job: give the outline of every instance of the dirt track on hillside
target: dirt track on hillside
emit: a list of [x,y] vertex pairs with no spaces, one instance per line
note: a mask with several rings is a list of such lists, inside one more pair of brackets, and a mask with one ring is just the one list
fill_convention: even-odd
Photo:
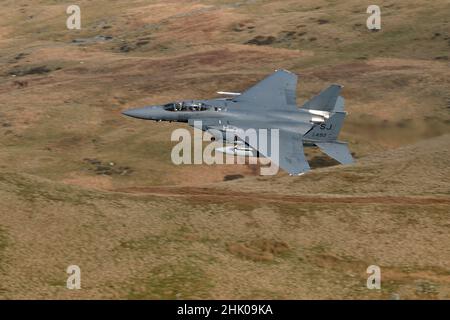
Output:
[[259,193],[230,191],[211,188],[197,188],[165,187],[135,187],[112,190],[116,192],[136,194],[144,194],[158,196],[162,196],[179,197],[206,200],[219,200],[225,197],[228,200],[241,200],[257,202],[276,202],[299,203],[318,203],[371,204],[380,204],[417,205],[450,204],[450,198],[434,197],[391,196],[336,196],[338,195],[322,196],[306,195],[302,196],[290,195],[283,195],[271,193]]

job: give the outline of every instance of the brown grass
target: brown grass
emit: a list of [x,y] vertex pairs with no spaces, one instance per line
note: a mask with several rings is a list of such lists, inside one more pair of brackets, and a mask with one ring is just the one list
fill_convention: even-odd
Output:
[[[130,1],[122,3],[79,1],[82,11],[82,31],[68,31],[65,27],[65,6],[47,1],[7,2],[0,7],[0,202],[0,298],[108,299],[253,298],[308,299],[389,299],[397,295],[402,299],[450,299],[448,219],[450,190],[448,93],[450,88],[448,57],[449,39],[447,20],[448,4],[444,1],[419,1],[412,7],[408,0],[382,5],[383,30],[374,34],[365,28],[366,8],[357,1],[253,1],[240,3],[219,0],[197,1]],[[316,150],[306,150],[315,170],[295,179],[282,172],[270,178],[258,176],[258,167],[245,165],[219,166],[175,166],[170,163],[170,132],[181,125],[124,119],[120,111],[136,106],[158,104],[180,99],[214,97],[217,90],[241,91],[279,67],[299,73],[298,105],[331,83],[342,83],[349,113],[340,138],[348,142],[358,161],[354,166],[337,166]],[[70,291],[65,288],[66,269],[69,264],[79,264],[82,270],[82,291]],[[374,263],[382,268],[382,291],[366,290],[366,268]],[[132,169],[129,174],[107,174],[95,171],[85,158]],[[114,38],[81,45],[71,42],[75,39],[92,39],[97,35],[108,35]],[[265,45],[250,45],[251,39],[270,39]],[[47,72],[26,74],[35,68]]]

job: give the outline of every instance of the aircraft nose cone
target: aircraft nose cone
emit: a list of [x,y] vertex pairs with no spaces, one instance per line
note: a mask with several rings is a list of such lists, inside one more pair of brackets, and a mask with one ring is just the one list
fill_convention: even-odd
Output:
[[165,120],[169,120],[173,118],[168,117],[167,113],[162,106],[147,106],[145,107],[139,108],[126,110],[122,112],[122,114],[130,117],[147,120],[159,120],[157,121]]
[[139,108],[137,109],[132,109],[126,110],[122,112],[123,115],[135,118],[142,119],[148,119],[148,113],[146,109],[147,108]]

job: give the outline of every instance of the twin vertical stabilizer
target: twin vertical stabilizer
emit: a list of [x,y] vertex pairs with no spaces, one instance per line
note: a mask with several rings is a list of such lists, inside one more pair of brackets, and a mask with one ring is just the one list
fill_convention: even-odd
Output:
[[339,95],[343,86],[337,85],[332,85],[326,89],[303,105],[302,108],[307,109],[312,113],[315,111],[322,112],[328,112],[330,116],[325,122],[317,124],[309,131],[304,135],[303,139],[316,145],[325,153],[339,162],[343,164],[348,164],[353,162],[352,156],[348,148],[347,143],[337,141],[338,136],[344,121],[346,114],[344,106],[345,104],[344,98]]

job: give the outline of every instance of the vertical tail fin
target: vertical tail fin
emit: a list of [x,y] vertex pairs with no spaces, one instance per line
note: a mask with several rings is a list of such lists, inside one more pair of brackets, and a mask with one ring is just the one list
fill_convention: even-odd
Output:
[[319,94],[304,104],[303,108],[310,110],[316,110],[328,112],[330,117],[322,123],[314,125],[311,130],[304,135],[303,139],[308,141],[314,144],[318,147],[325,153],[339,162],[343,164],[348,164],[353,162],[352,156],[348,148],[347,143],[337,141],[341,129],[346,115],[344,106],[345,102],[344,98],[339,95],[343,86],[337,85],[332,85]]
[[332,116],[323,123],[317,124],[309,131],[304,135],[304,139],[314,141],[333,141],[337,140],[340,131],[344,121],[346,114],[345,112],[337,112],[332,114]]
[[329,87],[310,100],[305,103],[302,108],[313,110],[318,110],[323,111],[332,112],[337,108],[341,109],[340,107],[342,104],[342,110],[336,110],[337,111],[343,111],[343,103],[340,103],[341,96],[339,97],[342,87],[343,86],[334,84]]
[[337,141],[338,136],[345,118],[346,114],[345,112],[336,112],[322,124],[317,124],[308,132],[304,135],[303,139],[309,140],[312,143],[319,147],[322,151],[342,164],[348,164],[353,163],[353,159],[346,143]]

